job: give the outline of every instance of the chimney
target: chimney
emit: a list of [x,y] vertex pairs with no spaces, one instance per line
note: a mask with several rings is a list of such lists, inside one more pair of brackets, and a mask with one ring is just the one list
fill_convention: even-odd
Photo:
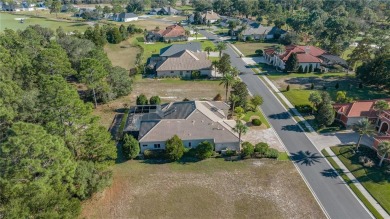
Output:
[[310,53],[310,46],[306,46],[305,49],[305,53],[308,54]]

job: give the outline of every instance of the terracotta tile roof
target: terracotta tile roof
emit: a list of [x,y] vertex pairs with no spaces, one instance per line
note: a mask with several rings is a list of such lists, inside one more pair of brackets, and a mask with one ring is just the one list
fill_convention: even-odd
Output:
[[[352,103],[340,104],[334,104],[333,106],[336,111],[344,114],[348,117],[377,117],[376,112],[373,108],[376,101],[379,101],[377,100],[363,100],[361,101],[357,101]],[[389,102],[390,105],[390,99],[383,99]]]
[[321,62],[321,61],[318,57],[323,54],[325,53],[325,51],[317,47],[311,46],[301,46],[289,45],[291,46],[286,46],[286,51],[284,54],[280,55],[280,57],[283,61],[287,61],[291,54],[295,53],[299,56],[298,57],[299,62]]
[[163,37],[173,37],[184,36],[185,34],[185,29],[181,26],[176,24],[174,25],[169,26],[164,30],[155,31]]

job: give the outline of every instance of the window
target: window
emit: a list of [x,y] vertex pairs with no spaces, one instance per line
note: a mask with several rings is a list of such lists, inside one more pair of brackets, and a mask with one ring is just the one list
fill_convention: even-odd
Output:
[[188,144],[188,148],[189,146],[191,149],[192,146],[190,141]]
[[174,73],[174,71],[169,72],[172,73]]
[[154,144],[154,147],[155,149],[160,148],[160,144]]
[[149,145],[143,145],[143,147],[147,147]]

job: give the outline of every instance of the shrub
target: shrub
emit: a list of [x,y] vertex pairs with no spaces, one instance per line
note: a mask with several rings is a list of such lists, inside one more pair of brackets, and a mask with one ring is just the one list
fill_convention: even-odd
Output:
[[242,157],[249,157],[253,155],[254,153],[254,146],[249,142],[246,142],[242,143],[242,148],[241,153]]
[[314,83],[311,83],[310,89],[313,90],[314,88]]
[[259,120],[261,119],[254,118],[256,119],[252,119],[252,124],[255,126],[259,126],[263,123]]
[[365,167],[373,167],[375,164],[373,160],[366,156],[359,156],[359,163],[360,163]]
[[222,101],[222,97],[221,94],[218,93],[213,99],[215,101]]
[[290,85],[288,85],[287,84],[286,91],[289,91],[290,89]]
[[150,159],[163,158],[164,156],[164,150],[162,149],[154,150],[150,150],[148,149],[143,152],[145,160],[146,159]]
[[184,98],[183,100],[184,102],[187,101],[191,101],[187,98]]
[[143,94],[139,94],[141,95],[137,96],[136,103],[138,105],[148,105],[148,101],[147,97]]
[[339,89],[339,83],[337,82],[335,86],[335,89]]
[[150,104],[153,105],[160,105],[161,104],[161,100],[159,96],[152,96],[149,101]]
[[305,72],[304,71],[303,67],[301,66],[298,67],[298,72],[301,73]]
[[295,105],[295,108],[301,113],[311,113],[313,111],[313,107],[311,105],[305,104],[301,104],[303,105]]
[[140,152],[139,142],[131,135],[126,134],[123,140],[124,142],[122,146],[122,150],[123,154],[126,159],[133,159],[137,157],[137,156]]
[[203,160],[201,159],[205,159],[211,157],[213,154],[214,147],[213,144],[207,141],[205,141],[201,143],[196,147],[196,151],[195,153],[197,158]]
[[275,159],[278,158],[279,153],[278,150],[272,148],[268,148],[266,152],[265,153],[265,157],[267,158],[271,158]]
[[256,144],[254,150],[255,152],[260,154],[263,155],[264,155],[269,148],[269,145],[268,144],[264,142],[259,142],[261,143]]
[[227,149],[225,153],[225,156],[235,156],[237,153],[235,150]]
[[183,156],[185,148],[184,147],[182,140],[176,135],[174,135],[174,136],[166,141],[166,156],[169,160],[174,161],[178,160]]

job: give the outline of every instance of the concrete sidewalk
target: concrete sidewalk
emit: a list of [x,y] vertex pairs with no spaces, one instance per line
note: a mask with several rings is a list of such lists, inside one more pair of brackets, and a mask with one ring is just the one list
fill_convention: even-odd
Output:
[[[274,93],[276,93],[289,109],[293,111],[293,112],[306,127],[311,132],[306,134],[306,135],[315,145],[320,152],[324,148],[328,153],[337,164],[348,177],[365,197],[382,216],[387,219],[390,219],[390,216],[371,195],[352,174],[348,170],[345,166],[333,152],[329,147],[337,145],[346,144],[356,143],[354,139],[357,139],[357,136],[355,136],[344,138],[339,136],[343,133],[337,134],[329,134],[321,135],[315,132],[315,131],[305,119],[301,115],[289,101],[269,79],[265,76],[261,76],[264,80],[267,83]],[[363,143],[368,142],[373,139],[363,139]],[[356,135],[356,133],[352,133],[347,131],[346,134],[352,135]]]
[[329,147],[325,149],[326,151],[332,159],[333,159],[343,172],[351,181],[357,188],[365,197],[371,204],[379,213],[383,217],[387,219],[390,218],[390,216],[382,207],[371,195],[354,176],[351,172],[349,172],[345,165],[341,162],[339,158],[334,154],[332,150]]

